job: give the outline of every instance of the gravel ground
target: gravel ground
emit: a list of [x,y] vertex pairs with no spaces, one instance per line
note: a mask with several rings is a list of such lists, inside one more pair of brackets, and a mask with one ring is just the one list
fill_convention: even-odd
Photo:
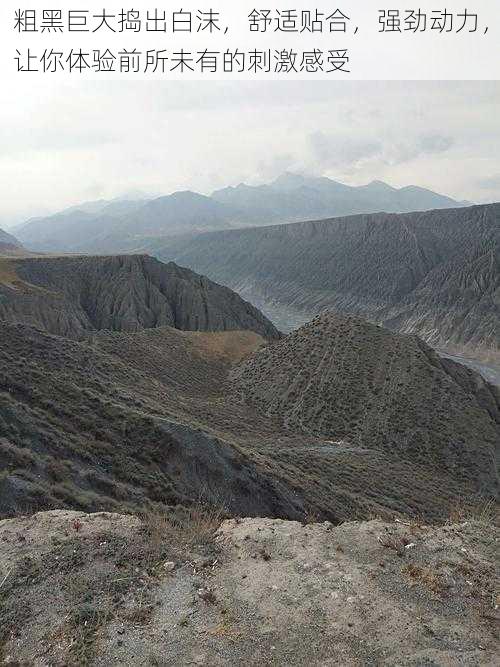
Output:
[[0,583],[0,609],[4,626],[0,652],[5,664],[48,665],[90,664],[95,665],[340,665],[437,666],[498,664],[498,597],[494,587],[498,532],[492,525],[473,521],[436,528],[410,523],[373,521],[332,526],[328,523],[304,525],[296,522],[266,519],[226,520],[213,537],[187,549],[177,533],[147,531],[134,517],[103,513],[88,515],[76,512],[56,511],[0,522]]

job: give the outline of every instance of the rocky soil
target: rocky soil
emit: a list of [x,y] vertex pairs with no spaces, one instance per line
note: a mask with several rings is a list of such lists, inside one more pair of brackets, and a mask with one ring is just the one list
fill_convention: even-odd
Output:
[[0,652],[4,664],[43,666],[82,665],[253,665],[257,666],[344,665],[349,667],[431,665],[438,667],[495,665],[500,647],[496,630],[499,603],[495,559],[499,533],[486,517],[433,528],[416,522],[351,522],[335,527],[328,523],[308,524],[267,519],[237,519],[220,523],[212,516],[176,527],[158,517],[136,518],[117,514],[52,511],[0,522]]

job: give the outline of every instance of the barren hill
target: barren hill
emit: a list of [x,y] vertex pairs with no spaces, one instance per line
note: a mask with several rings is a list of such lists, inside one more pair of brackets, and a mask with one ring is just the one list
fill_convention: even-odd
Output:
[[15,261],[4,260],[0,267],[0,320],[30,324],[48,332],[78,339],[91,332],[102,330],[133,331],[167,325],[180,329],[221,331],[235,329],[249,329],[268,338],[277,338],[279,334],[272,324],[255,308],[229,289],[172,263],[166,265],[150,257],[139,255],[100,257],[70,256],[20,259]]
[[143,520],[118,514],[54,511],[0,522],[0,656],[6,664],[41,665],[187,665],[338,666],[489,666],[497,664],[498,649],[495,559],[499,530],[487,522],[487,516],[440,527],[373,520],[365,523],[350,522],[336,527],[328,523],[307,525],[271,519],[246,519],[221,522],[212,516],[194,516],[180,527],[161,517],[148,515]]
[[300,516],[301,504],[288,485],[281,482],[230,443],[217,436],[229,422],[234,431],[245,428],[246,411],[220,406],[221,386],[234,353],[230,345],[252,350],[265,340],[248,332],[201,334],[161,328],[135,333],[96,333],[90,345],[43,333],[28,326],[0,323],[0,513],[7,514],[28,508],[67,507],[91,510],[106,509],[136,509],[158,503],[189,506],[201,498],[214,505],[221,504],[232,514]]
[[498,456],[500,452],[500,391],[455,362],[441,359],[417,337],[397,336],[384,329],[355,318],[325,313],[276,344],[255,353],[232,372],[235,387],[245,400],[271,417],[277,417],[287,429],[294,429],[337,442],[345,440],[359,447],[385,451],[400,459],[450,472],[465,481],[473,479],[483,492],[491,493],[498,489]]
[[[86,342],[72,341],[19,324],[0,323],[0,513],[9,514],[26,508],[41,509],[64,507],[88,511],[150,509],[157,505],[189,506],[201,498],[232,516],[259,515],[295,519],[313,515],[336,522],[356,517],[412,515],[434,520],[447,516],[457,504],[473,505],[479,496],[496,496],[497,476],[495,452],[500,440],[497,420],[498,396],[477,374],[451,362],[445,368],[422,343],[344,321],[329,329],[319,325],[270,344],[253,332],[187,332],[165,327],[135,332],[95,332]],[[311,362],[304,361],[301,340],[311,345]],[[381,359],[377,368],[370,356]]]
[[204,234],[190,240],[170,242],[156,252],[158,257],[178,262],[233,288],[257,305],[274,320],[282,330],[288,330],[326,309],[360,316],[400,332],[415,333],[435,347],[467,351],[473,356],[489,355],[500,360],[500,203],[482,206],[397,215],[384,213],[278,226]]

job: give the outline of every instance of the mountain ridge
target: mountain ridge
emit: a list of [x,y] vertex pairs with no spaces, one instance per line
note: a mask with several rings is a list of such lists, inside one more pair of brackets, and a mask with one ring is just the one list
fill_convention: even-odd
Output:
[[[213,192],[212,197],[237,209],[259,211],[259,215],[266,219],[267,224],[286,222],[303,221],[382,211],[387,212],[407,212],[425,209],[455,207],[462,203],[427,189],[414,186],[395,188],[380,181],[374,181],[364,186],[351,186],[323,177],[309,177],[286,172],[271,183],[261,186],[249,186],[241,183],[237,188],[227,188]],[[279,196],[284,193],[288,199],[282,201]],[[260,218],[254,215],[254,223]]]
[[198,270],[231,287],[253,302],[284,330],[288,331],[325,309],[362,317],[401,332],[416,333],[432,345],[453,352],[467,350],[492,355],[492,359],[500,358],[499,322],[498,305],[500,296],[500,203],[462,208],[403,214],[380,213],[206,234],[190,239],[172,240],[156,250],[158,256]]
[[147,255],[96,256],[80,256],[42,257],[4,261],[4,273],[9,279],[0,282],[0,319],[33,325],[50,333],[76,338],[80,338],[99,330],[120,330],[131,331],[167,325],[182,329],[205,330],[252,329],[268,338],[279,337],[279,332],[257,309],[230,290],[171,262],[166,265]]
[[15,254],[21,251],[22,247],[18,239],[9,233],[4,231],[5,230],[0,229],[0,254]]
[[188,234],[195,235],[203,231],[260,225],[379,211],[405,211],[462,205],[461,203],[423,188],[396,188],[376,182],[363,186],[348,186],[325,177],[315,178],[286,173],[270,184],[259,186],[240,185],[215,191],[209,197],[190,191],[181,191],[165,196],[135,200],[131,199],[101,200],[71,207],[53,216],[32,219],[17,227],[15,231],[25,246],[31,250],[45,252],[80,252],[105,254],[143,250],[155,246],[157,238]]

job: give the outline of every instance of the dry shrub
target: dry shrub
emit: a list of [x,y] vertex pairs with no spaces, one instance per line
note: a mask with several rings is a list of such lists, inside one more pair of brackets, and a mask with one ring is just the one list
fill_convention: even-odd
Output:
[[409,538],[404,537],[400,537],[393,535],[382,535],[384,536],[379,536],[378,540],[381,545],[386,548],[392,549],[402,558],[405,554],[405,548],[410,542]]
[[462,499],[458,499],[455,505],[450,508],[448,520],[449,523],[462,523],[466,521],[474,521],[484,525],[498,525],[500,516],[497,502],[492,498],[487,499],[481,498],[481,499],[467,502]]
[[303,525],[310,525],[319,523],[321,520],[320,514],[316,511],[311,509],[306,509],[303,520],[302,521]]
[[437,573],[429,567],[410,564],[403,568],[403,572],[407,574],[413,581],[420,583],[433,593],[442,596],[446,590],[446,585]]
[[140,515],[145,527],[152,547],[160,549],[167,543],[173,547],[184,550],[197,546],[205,546],[213,541],[214,536],[225,517],[223,508],[200,503],[191,506],[176,514],[158,510],[152,510]]

